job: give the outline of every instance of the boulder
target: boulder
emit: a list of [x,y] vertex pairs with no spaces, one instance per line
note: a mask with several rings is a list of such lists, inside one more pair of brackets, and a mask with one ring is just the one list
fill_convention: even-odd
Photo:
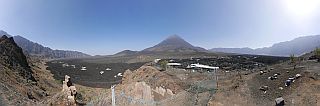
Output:
[[285,104],[285,103],[284,99],[281,97],[275,99],[276,106],[284,106]]

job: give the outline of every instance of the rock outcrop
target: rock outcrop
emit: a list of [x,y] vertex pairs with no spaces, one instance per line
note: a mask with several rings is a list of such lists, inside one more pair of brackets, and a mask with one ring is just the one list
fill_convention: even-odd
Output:
[[149,66],[143,66],[138,69],[134,71],[126,70],[124,74],[124,76],[122,80],[122,84],[117,85],[115,89],[121,89],[120,94],[118,90],[116,93],[116,103],[119,105],[140,106],[149,106],[158,104],[159,102],[167,99],[174,96],[179,92],[184,91],[176,81],[177,79],[170,76],[160,71],[153,67]]
[[4,102],[8,105],[34,105],[40,101],[44,101],[43,99],[48,96],[49,87],[54,89],[54,83],[52,83],[48,80],[42,79],[45,72],[40,72],[38,67],[31,65],[29,65],[28,58],[24,54],[22,50],[15,42],[13,38],[4,35],[0,39],[0,95],[3,99]]
[[[176,91],[177,92],[180,92],[182,89],[179,83],[174,80],[178,80],[177,78],[173,78],[173,77],[160,71],[153,67],[149,66],[143,66],[138,69],[134,71],[126,70],[123,77],[122,82],[124,84],[135,82],[143,82],[141,81],[147,82],[145,83],[149,85],[156,91],[162,92],[161,91],[160,89],[170,89],[174,95]],[[157,88],[158,86],[158,90]]]
[[66,75],[65,76],[65,80],[63,82],[63,87],[62,91],[63,93],[66,97],[68,102],[71,104],[75,105],[76,102],[75,99],[76,94],[77,96],[77,92],[76,88],[71,81],[70,76]]
[[9,38],[5,35],[3,35],[0,39],[0,64],[13,70],[14,71],[18,72],[20,75],[26,79],[33,81],[35,81],[35,79],[32,74],[33,73],[27,61],[27,59],[25,55],[23,53],[22,49],[17,45],[12,37]]

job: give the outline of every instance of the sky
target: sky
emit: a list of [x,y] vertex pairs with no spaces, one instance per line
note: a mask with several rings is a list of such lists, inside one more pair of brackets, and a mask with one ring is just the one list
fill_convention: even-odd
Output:
[[170,35],[177,34],[193,45],[202,47],[207,49],[219,47],[244,47],[257,48],[271,46],[275,43],[291,40],[297,37],[309,35],[316,35],[320,34],[320,0],[0,0],[0,29],[5,31],[12,35],[19,35],[38,43],[53,49],[74,50],[79,51],[93,55],[103,55],[112,54],[126,49],[135,50],[140,50],[155,45]]

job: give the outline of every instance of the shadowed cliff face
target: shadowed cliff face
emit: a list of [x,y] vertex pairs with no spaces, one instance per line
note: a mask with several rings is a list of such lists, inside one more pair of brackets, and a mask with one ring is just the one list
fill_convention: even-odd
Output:
[[24,55],[22,50],[14,41],[12,37],[9,38],[5,35],[0,38],[0,64],[13,70],[17,72],[24,78],[30,80],[35,81],[35,79],[32,75],[32,73],[33,73],[28,64],[26,56]]
[[24,54],[22,49],[17,45],[12,37],[2,36],[0,38],[0,106],[7,105],[11,106],[12,105],[19,105],[17,106],[24,105],[38,105],[42,104],[38,101],[47,102],[48,96],[57,92],[57,88],[59,87],[53,78],[52,78],[50,73],[44,70],[45,66],[42,60],[38,60],[41,59],[36,57],[31,57],[31,56],[27,58]]

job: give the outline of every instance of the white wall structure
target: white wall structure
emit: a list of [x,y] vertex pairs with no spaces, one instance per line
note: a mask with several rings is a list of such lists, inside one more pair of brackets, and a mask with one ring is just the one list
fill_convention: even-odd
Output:
[[167,66],[181,66],[181,63],[167,63]]
[[191,64],[190,67],[193,68],[199,68],[208,69],[217,70],[220,68],[218,67],[214,67],[206,65],[198,64]]

